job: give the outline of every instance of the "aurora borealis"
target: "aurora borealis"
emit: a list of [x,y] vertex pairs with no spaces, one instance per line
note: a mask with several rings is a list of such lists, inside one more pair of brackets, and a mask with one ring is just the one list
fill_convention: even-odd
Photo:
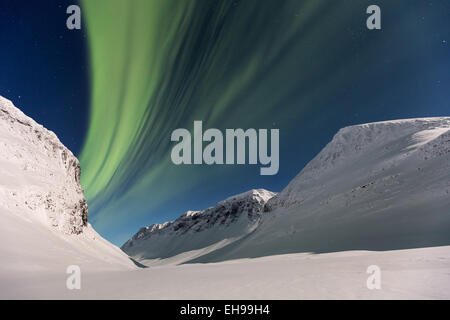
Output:
[[[63,142],[77,154],[82,166],[82,183],[89,206],[90,221],[103,236],[120,245],[141,226],[170,220],[189,210],[203,209],[231,195],[257,187],[279,192],[324,146],[339,128],[353,124],[400,118],[449,115],[449,77],[450,3],[444,0],[436,1],[270,0],[266,1],[246,0],[81,0],[83,29],[79,31],[65,30],[66,6],[72,2],[60,0],[39,6],[26,1],[5,1],[0,8],[1,23],[10,23],[9,33],[0,27],[0,37],[9,48],[0,52],[0,61],[7,61],[0,75],[0,93],[14,101],[36,120],[56,132]],[[210,128],[259,128],[280,130],[280,170],[276,176],[260,177],[258,167],[245,165],[225,166],[175,166],[170,160],[171,134],[177,127],[192,130],[193,122],[198,120]],[[366,29],[366,7],[376,3],[382,8],[382,30]],[[33,16],[20,10],[32,6]],[[47,19],[49,12],[56,17],[55,21]],[[31,39],[19,44],[18,38]]]
[[[108,1],[108,5],[99,1],[82,2],[86,18],[91,54],[92,92],[91,117],[87,140],[80,158],[84,170],[82,182],[91,208],[98,213],[97,217],[127,210],[129,204],[144,201],[146,210],[170,200],[175,193],[186,192],[205,178],[200,169],[184,168],[174,169],[168,158],[171,131],[179,127],[188,127],[195,120],[201,119],[211,127],[226,128],[284,125],[311,108],[310,102],[322,94],[321,87],[342,77],[329,60],[328,66],[322,65],[327,45],[338,52],[344,50],[343,44],[332,41],[339,31],[315,21],[318,14],[343,24],[356,8],[339,6],[323,1],[286,1],[281,5],[275,1],[263,5],[258,1]],[[314,88],[297,99],[299,87]],[[127,217],[132,216],[142,209],[133,208]],[[311,32],[303,32],[306,26]]]

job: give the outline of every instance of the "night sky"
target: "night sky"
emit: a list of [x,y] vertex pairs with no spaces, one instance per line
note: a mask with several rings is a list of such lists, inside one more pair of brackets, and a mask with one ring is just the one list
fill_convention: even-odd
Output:
[[[229,196],[255,188],[279,191],[329,142],[338,129],[348,125],[392,119],[450,115],[450,2],[446,0],[361,1],[287,0],[247,1],[193,0],[85,0],[79,3],[82,9],[83,30],[68,30],[66,8],[75,1],[0,0],[0,95],[12,100],[25,113],[57,134],[61,141],[79,157],[83,169],[82,182],[89,207],[90,223],[106,238],[120,245],[142,226],[174,219],[186,211],[203,209]],[[193,120],[202,120],[205,128],[249,128],[280,129],[280,170],[276,176],[259,176],[259,165],[211,166],[175,166],[170,160],[170,135],[177,127],[192,130]],[[366,29],[366,7],[378,4],[382,11],[382,30]]]

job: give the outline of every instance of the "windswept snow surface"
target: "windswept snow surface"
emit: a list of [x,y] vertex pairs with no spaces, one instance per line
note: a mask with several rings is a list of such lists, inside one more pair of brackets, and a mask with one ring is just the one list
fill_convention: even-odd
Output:
[[78,161],[68,149],[63,146],[54,133],[49,131],[26,116],[8,100],[0,97],[0,259],[0,296],[7,297],[12,287],[27,282],[33,283],[43,277],[54,274],[64,278],[66,270],[70,264],[94,270],[98,268],[117,270],[124,269],[134,269],[134,265],[122,251],[105,240],[94,231],[87,221],[87,207],[79,180],[81,171]]
[[[356,251],[321,254],[310,254],[306,253],[271,256],[261,258],[236,260],[218,263],[200,264],[168,265],[129,271],[108,271],[84,272],[82,267],[81,290],[66,290],[65,285],[65,275],[51,275],[13,285],[8,288],[8,292],[0,291],[0,297],[16,298],[63,299],[223,299],[417,299],[450,299],[450,247],[439,247],[378,252]],[[372,265],[379,266],[381,273],[381,288],[371,290],[367,288],[368,268]]]

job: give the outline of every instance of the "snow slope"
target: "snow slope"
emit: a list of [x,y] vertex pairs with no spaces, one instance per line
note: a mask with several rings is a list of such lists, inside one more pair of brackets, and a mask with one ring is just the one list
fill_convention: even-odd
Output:
[[49,131],[26,116],[8,100],[0,97],[0,278],[1,291],[8,289],[13,283],[38,278],[47,274],[60,274],[64,277],[68,265],[78,265],[86,270],[101,267],[105,269],[115,269],[134,268],[133,263],[120,249],[112,245],[98,235],[87,222],[88,210],[80,183],[80,167],[78,161],[68,149],[64,147],[53,132]]
[[122,250],[140,262],[146,265],[171,264],[181,263],[221,248],[242,238],[257,228],[261,218],[266,202],[276,194],[262,189],[258,189],[239,194],[220,202],[216,206],[200,211],[188,211],[174,221],[142,228],[128,241],[122,246]]
[[341,129],[332,140],[291,182],[283,191],[268,201],[266,211],[257,229],[246,238],[194,260],[198,262],[206,262],[298,252],[325,252],[349,250],[387,250],[450,245],[450,118],[424,118],[381,122],[353,126]]

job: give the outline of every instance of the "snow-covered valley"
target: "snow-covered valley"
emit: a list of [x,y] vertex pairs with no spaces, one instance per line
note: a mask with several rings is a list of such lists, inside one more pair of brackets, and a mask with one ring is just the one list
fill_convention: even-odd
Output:
[[[53,134],[15,108],[10,101],[0,98],[0,299],[111,299],[410,299],[450,298],[450,118],[411,119],[368,124],[343,128],[334,138],[278,195],[261,188],[228,198],[211,208],[196,212],[188,211],[175,221],[142,228],[120,249],[103,239],[88,223],[88,210],[80,183],[80,167],[76,158]],[[70,290],[66,287],[67,269],[71,265],[78,265],[81,271],[81,290]],[[382,288],[371,290],[367,287],[368,266],[379,266]],[[139,269],[126,254],[148,267]]]
[[[56,269],[51,273],[41,273],[39,277],[33,276],[25,277],[13,272],[10,278],[2,280],[2,288],[9,288],[0,292],[0,298],[53,299],[216,299],[413,299],[450,299],[450,246],[429,248],[378,252],[362,251],[352,251],[322,254],[311,254],[305,253],[270,256],[261,258],[235,260],[217,263],[155,266],[145,269],[115,271],[99,269],[82,269],[81,290],[66,290],[65,285],[67,276],[62,269]],[[381,289],[369,290],[366,284],[369,276],[366,271],[370,265],[379,265],[381,272]]]

